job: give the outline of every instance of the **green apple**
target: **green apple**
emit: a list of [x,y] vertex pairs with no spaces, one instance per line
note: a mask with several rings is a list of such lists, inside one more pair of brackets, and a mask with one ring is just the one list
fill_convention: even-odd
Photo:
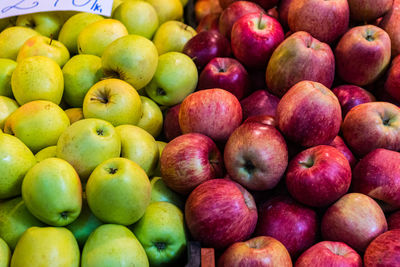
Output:
[[64,77],[64,98],[67,103],[72,107],[82,107],[84,98],[86,94],[92,86],[103,78],[103,72],[101,58],[97,56],[93,55],[76,55],[69,60],[65,65],[62,70]]
[[17,65],[17,63],[13,60],[5,58],[0,58],[0,96],[13,97],[11,86],[11,77]]
[[167,21],[160,26],[156,32],[153,38],[153,42],[157,49],[159,55],[169,52],[182,52],[185,45],[192,37],[196,35],[196,31],[191,27],[179,21]]
[[41,267],[46,266],[59,267],[63,266],[74,267],[79,267],[80,253],[78,245],[72,233],[68,229],[60,227],[32,227],[26,230],[19,240],[12,256],[10,267]]
[[155,74],[151,82],[146,87],[146,92],[151,99],[161,105],[172,106],[181,103],[189,94],[193,93],[196,88],[198,79],[198,72],[195,64],[187,55],[177,52],[169,52],[159,57],[159,63]]
[[149,176],[151,176],[158,162],[159,156],[158,146],[153,136],[146,131],[141,128],[137,126],[129,125],[122,125],[115,128],[121,139],[122,148],[121,151],[121,156],[131,160],[138,164],[146,173]]
[[7,28],[12,27],[16,25],[17,16],[12,16],[14,17],[9,17],[1,19],[0,20],[0,31],[2,31]]
[[21,106],[8,117],[5,123],[4,132],[14,135],[17,137],[35,153],[46,147],[56,145],[59,137],[66,130],[70,124],[69,118],[61,108],[52,102],[43,100],[34,100],[36,101],[29,102]]
[[8,97],[2,96],[0,96],[0,129],[3,129],[6,120],[14,111],[18,109],[19,106],[18,105],[15,100],[12,99]]
[[151,181],[152,190],[151,193],[151,203],[158,202],[168,202],[173,204],[181,209],[184,209],[184,203],[180,195],[169,188],[162,179],[161,177],[153,177]]
[[136,125],[145,130],[156,138],[161,132],[163,124],[163,115],[160,108],[154,101],[149,98],[144,96],[140,96],[141,101],[142,105],[142,115],[139,121]]
[[102,56],[102,63],[104,72],[106,76],[119,78],[131,84],[136,90],[140,90],[142,88],[151,80],[157,68],[158,58],[157,50],[153,43],[144,37],[137,35],[128,35],[117,40],[110,44],[105,50]]
[[187,5],[188,1],[189,0],[180,0],[183,7],[185,7]]
[[133,233],[125,226],[113,224],[105,224],[98,227],[89,237],[83,249],[82,254],[81,267],[130,267],[132,266],[145,267],[149,266],[148,260],[145,251]]
[[142,113],[142,105],[140,96],[134,88],[128,83],[119,79],[105,79],[92,86],[85,96],[83,104],[83,113],[85,118],[97,118],[105,120],[116,126],[126,124],[131,124],[136,125],[140,120]]
[[113,1],[112,10],[112,14],[114,14],[115,10],[125,1],[123,0],[115,0]]
[[149,178],[140,166],[131,160],[124,158],[112,158],[104,162],[97,166],[90,176],[86,185],[86,195],[89,206],[94,215],[102,221],[108,223],[114,223],[124,225],[131,225],[140,219],[143,215],[150,201],[151,187]]
[[34,13],[23,15],[18,16],[16,23],[17,26],[21,26],[31,28],[38,32],[42,35],[56,39],[58,38],[58,34],[64,22],[62,17],[57,14],[58,13],[52,12],[43,12],[39,13]]
[[0,267],[8,267],[10,263],[11,255],[11,251],[9,247],[5,241],[1,238],[0,239]]
[[24,177],[27,172],[32,166],[36,164],[36,159],[33,154],[25,144],[17,138],[8,134],[0,134],[0,199],[4,199],[16,196],[21,194],[21,187],[22,181]]
[[57,147],[55,146],[51,146],[44,148],[35,154],[35,159],[36,157],[37,162],[40,162],[44,160],[50,158],[52,158],[56,157],[56,151]]
[[20,49],[27,40],[32,37],[40,34],[34,30],[25,27],[15,26],[3,30],[0,34],[0,58],[6,58],[16,60],[18,53]]
[[163,266],[170,265],[180,259],[186,250],[187,237],[186,236],[184,219],[183,214],[176,206],[168,202],[156,202],[149,205],[144,215],[132,228],[133,232],[145,249],[147,255],[151,266]]
[[121,148],[121,140],[111,123],[98,119],[83,119],[74,123],[63,132],[57,143],[57,157],[66,160],[74,167],[82,181],[86,181],[89,176],[96,166],[108,159],[120,156]]
[[166,142],[160,141],[156,141],[159,149],[159,158],[155,171],[153,172],[153,176],[162,176],[160,168],[161,162],[161,155],[163,150],[167,144]]
[[14,250],[18,240],[21,236],[29,227],[37,226],[41,227],[45,225],[30,213],[21,197],[17,197],[4,202],[0,203],[0,235],[7,243],[10,248]]
[[70,124],[72,124],[77,121],[84,119],[83,112],[82,108],[72,108],[65,110],[65,112],[70,120]]
[[93,23],[105,19],[101,16],[96,14],[83,12],[74,15],[67,20],[63,25],[60,31],[58,40],[64,44],[68,49],[70,53],[74,55],[78,53],[78,49],[77,40],[80,33],[85,27]]
[[35,56],[43,56],[48,57],[56,61],[59,66],[63,67],[68,60],[69,60],[70,56],[69,52],[65,45],[58,41],[49,38],[45,36],[33,36],[25,42],[19,51],[17,58],[17,63],[28,57]]
[[78,47],[78,52],[81,54],[89,54],[96,55],[100,57],[103,53],[106,47],[115,40],[121,37],[128,35],[128,32],[125,26],[120,21],[113,19],[103,19],[88,25],[79,33],[77,41]]
[[156,31],[159,25],[157,12],[153,6],[147,2],[143,1],[135,0],[129,0],[131,1],[126,1],[119,5],[113,14],[113,18],[118,20],[122,22],[126,27],[129,34],[136,34],[151,39]]
[[154,7],[157,12],[159,20],[160,25],[165,22],[171,20],[181,20],[183,16],[183,8],[182,3],[178,0],[145,0],[148,2]]
[[52,59],[42,56],[33,56],[20,61],[12,75],[11,81],[12,91],[17,102],[21,105],[34,100],[47,100],[56,104],[60,104],[64,88],[64,82],[62,70],[58,64]]

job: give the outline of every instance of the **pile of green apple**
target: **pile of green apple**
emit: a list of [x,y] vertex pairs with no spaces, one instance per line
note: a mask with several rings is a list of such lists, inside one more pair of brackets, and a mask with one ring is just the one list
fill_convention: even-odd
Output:
[[170,190],[161,179],[159,157],[166,143],[157,140],[163,128],[163,108],[178,104],[196,89],[198,77],[196,65],[182,50],[187,41],[196,34],[195,30],[182,22],[185,0],[114,1],[114,8],[111,19],[90,13],[66,12],[49,12],[24,15],[0,20],[0,266],[146,266],[161,266],[182,260],[188,239],[182,211],[183,201],[178,194]]

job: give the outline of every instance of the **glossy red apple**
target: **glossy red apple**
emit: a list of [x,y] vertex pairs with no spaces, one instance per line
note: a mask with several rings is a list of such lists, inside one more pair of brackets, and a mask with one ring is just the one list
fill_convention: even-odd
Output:
[[288,139],[304,147],[310,147],[323,144],[329,144],[338,134],[342,120],[340,104],[336,96],[326,87],[318,82],[302,81],[293,86],[282,98],[278,104],[276,118],[279,128]]
[[388,72],[386,81],[384,87],[385,91],[392,97],[397,101],[400,101],[400,56],[396,56],[393,60],[391,64],[390,68]]
[[211,13],[202,18],[199,22],[196,28],[196,32],[199,33],[203,31],[218,31],[219,33],[219,21],[220,13]]
[[324,240],[337,241],[343,242],[349,245],[359,253],[363,253],[372,240],[387,230],[387,224],[385,216],[379,205],[371,198],[366,195],[359,193],[350,193],[345,195],[334,204],[327,209],[322,219],[321,230]]
[[337,97],[340,103],[342,110],[342,116],[345,117],[345,116],[351,108],[360,104],[365,103],[372,102],[376,100],[374,96],[369,92],[360,87],[353,85],[342,85],[333,89],[332,91]]
[[286,267],[293,267],[291,258],[287,250],[283,244],[274,238],[266,236],[258,236],[244,242],[237,242],[228,247],[218,260],[218,267],[240,267],[245,266]]
[[400,211],[397,211],[389,215],[387,219],[388,226],[388,229],[391,230],[396,229],[400,229]]
[[328,266],[337,267],[362,267],[362,260],[360,255],[353,249],[344,243],[343,242],[323,241],[316,244],[304,252],[297,260],[294,267],[324,267]]
[[382,234],[372,241],[368,247],[364,255],[364,267],[389,267],[400,266],[400,257],[399,253],[400,245],[400,229],[395,229]]
[[242,122],[242,111],[239,100],[231,93],[222,89],[207,89],[195,92],[186,97],[181,104],[179,115],[179,124],[183,133],[197,132],[208,136],[217,142],[223,142],[227,140],[231,134]]
[[180,104],[178,104],[168,109],[164,117],[163,131],[167,141],[170,141],[179,136],[182,135],[182,132],[179,125],[179,114]]
[[194,240],[200,241],[204,247],[212,247],[218,249],[222,249],[227,247],[234,243],[248,239],[254,230],[257,222],[257,209],[253,198],[249,192],[235,182],[224,179],[215,179],[204,182],[192,191],[187,200],[185,206],[185,218],[187,226]]
[[246,119],[252,116],[261,115],[267,115],[275,117],[278,104],[280,100],[279,98],[269,93],[265,90],[257,90],[247,97],[240,101],[242,108],[243,114],[243,118]]
[[266,70],[266,80],[269,91],[281,98],[292,86],[301,81],[306,80],[318,82],[330,88],[333,82],[335,73],[335,61],[333,53],[329,45],[321,42],[314,38],[307,32],[301,31],[293,34],[282,42],[273,53]]
[[281,195],[271,198],[259,207],[259,217],[255,233],[257,235],[261,235],[270,236],[275,238],[284,244],[293,258],[297,257],[304,251],[314,244],[316,243],[319,229],[317,215],[315,211],[295,201],[289,197]]
[[204,182],[211,179],[223,177],[224,173],[222,156],[214,142],[208,137],[204,135],[196,133],[192,133],[182,135],[174,139],[166,145],[161,155],[160,162],[161,171],[163,180],[168,187],[177,192],[183,194],[189,194],[195,187]]
[[391,43],[391,53],[392,57],[395,57],[400,54],[400,1],[398,0],[394,0],[391,8],[383,17],[383,18],[379,24],[379,27],[386,31],[390,37]]
[[215,57],[206,65],[199,76],[198,86],[198,90],[214,88],[219,88],[224,89],[230,92],[236,96],[239,100],[243,98],[247,93],[249,89],[249,79],[248,74],[246,70],[238,60],[231,58]]
[[274,118],[274,117],[267,115],[255,115],[257,116],[252,116],[247,118],[243,123],[251,123],[253,122],[274,127],[276,126],[276,122]]
[[357,160],[354,155],[351,151],[347,146],[343,140],[340,136],[336,136],[333,141],[329,144],[328,145],[332,146],[339,150],[346,158],[348,160],[351,167],[352,168],[354,168],[357,163]]
[[378,0],[380,1],[372,0],[348,0],[350,11],[350,18],[357,21],[366,22],[375,20],[381,17],[391,9],[394,0]]

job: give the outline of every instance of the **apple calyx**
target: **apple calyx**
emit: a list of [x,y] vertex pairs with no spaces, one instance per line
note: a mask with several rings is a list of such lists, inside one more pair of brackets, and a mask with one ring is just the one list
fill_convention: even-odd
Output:
[[254,165],[252,161],[248,160],[245,160],[245,162],[243,168],[250,176],[256,169],[256,166]]
[[65,220],[69,218],[68,217],[69,212],[68,211],[64,211],[60,213],[60,215],[61,219]]
[[107,169],[108,173],[111,174],[116,174],[118,170],[119,169],[111,167]]
[[159,87],[158,87],[156,91],[157,93],[157,95],[164,96],[166,95],[166,92],[163,88]]
[[166,249],[167,246],[165,242],[154,242],[154,246],[156,247],[158,251],[162,251]]
[[373,35],[373,33],[370,29],[366,29],[366,34],[365,39],[370,42],[374,41],[375,39]]

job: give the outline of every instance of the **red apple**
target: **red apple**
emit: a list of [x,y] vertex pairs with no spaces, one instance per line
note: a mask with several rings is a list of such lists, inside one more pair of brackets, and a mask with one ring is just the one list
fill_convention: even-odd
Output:
[[197,22],[201,21],[204,17],[210,14],[214,13],[218,13],[222,12],[222,9],[219,3],[219,0],[197,0],[194,5],[195,17]]
[[231,134],[242,122],[242,111],[239,100],[231,93],[225,90],[216,88],[218,89],[208,89],[195,92],[186,97],[181,104],[179,115],[179,124],[183,133],[197,132],[208,136],[218,142],[223,142],[227,140]]
[[349,246],[342,242],[324,241],[316,244],[303,253],[297,260],[294,267],[324,267],[328,266],[337,267],[362,267],[362,260],[359,254]]
[[351,108],[360,104],[365,103],[372,102],[376,100],[374,96],[369,92],[360,87],[353,85],[341,85],[341,86],[334,88],[332,91],[337,97],[341,105],[342,111],[342,116],[345,117],[345,116]]
[[396,56],[393,60],[391,64],[391,66],[388,72],[386,81],[384,87],[385,91],[398,102],[400,101],[400,56]]
[[276,122],[274,118],[274,117],[267,115],[255,115],[257,116],[252,116],[247,118],[243,123],[249,123],[253,122],[258,123],[265,125],[274,127],[276,126]]
[[317,215],[315,211],[295,201],[289,197],[280,195],[272,198],[259,207],[259,218],[255,233],[257,235],[264,235],[273,237],[283,243],[293,258],[297,257],[304,251],[317,242],[317,234],[319,230]]
[[364,252],[370,242],[375,238],[387,230],[387,224],[385,216],[379,205],[371,198],[366,195],[359,193],[350,193],[345,195],[334,204],[328,208],[323,217],[321,225],[321,230],[324,240],[337,241],[344,242],[360,253]]
[[282,98],[278,104],[276,118],[279,128],[288,139],[305,147],[310,147],[323,144],[329,144],[337,135],[339,131],[342,119],[340,105],[338,100],[334,94],[327,88],[323,85],[317,82],[306,81],[302,81],[293,86]]
[[[248,0],[255,3],[259,5],[266,10],[272,8],[278,4],[279,0]],[[219,0],[219,2],[222,8],[224,9],[228,7],[228,6],[234,2],[239,1],[237,0]]]
[[281,24],[284,28],[288,28],[288,15],[290,4],[294,1],[292,0],[281,0],[279,3],[278,9],[279,13],[279,20]]
[[391,8],[383,17],[383,18],[379,24],[379,27],[386,31],[390,37],[391,43],[391,51],[392,57],[395,57],[400,54],[400,0],[394,0]]
[[249,267],[254,266],[277,267],[293,267],[291,258],[287,250],[283,244],[274,238],[265,236],[259,236],[244,242],[237,242],[228,247],[218,260],[218,267]]
[[202,18],[196,28],[197,33],[199,33],[203,31],[218,31],[219,33],[219,18],[221,13],[211,13]]
[[270,92],[280,97],[282,97],[292,86],[301,81],[306,80],[318,82],[329,88],[331,87],[334,79],[335,69],[335,61],[333,53],[329,45],[321,42],[314,38],[307,32],[301,31],[293,34],[280,44],[273,53],[266,70],[266,81]]
[[280,100],[279,98],[269,93],[265,90],[257,90],[247,97],[240,101],[242,108],[243,114],[243,118],[246,119],[252,116],[261,115],[267,115],[275,117],[278,104]]
[[201,73],[199,77],[198,86],[199,91],[203,89],[218,88],[224,89],[235,95],[239,100],[243,98],[247,93],[249,89],[249,78],[246,69],[242,66],[240,62],[233,58],[229,58],[215,57],[207,64]]
[[180,104],[178,104],[168,109],[164,117],[163,131],[167,141],[170,141],[179,136],[182,135],[182,132],[179,125],[179,116]]
[[204,182],[211,179],[223,177],[223,160],[221,154],[213,141],[208,137],[204,135],[196,133],[192,133],[182,135],[174,139],[166,145],[161,155],[160,162],[161,171],[163,179],[166,185],[175,191],[182,194],[189,194],[195,187]]
[[400,251],[399,253],[400,245],[400,229],[396,229],[385,232],[372,241],[368,247],[364,255],[364,267],[391,267],[400,266]]
[[305,150],[296,156],[290,162],[286,174],[286,182],[287,188],[292,197],[301,203],[315,207],[323,207],[331,204],[345,194],[349,189],[351,181],[351,168],[347,159],[341,152],[332,146],[324,145],[320,145]]
[[394,0],[378,0],[380,1],[372,0],[348,0],[350,11],[350,18],[353,20],[365,22],[375,20],[382,16],[391,9]]
[[389,36],[385,31],[378,27],[373,25],[365,25],[352,28],[341,38],[336,48],[335,53],[337,72],[341,79],[349,83],[361,86],[367,85],[372,83],[378,79],[383,74],[390,62],[391,54],[391,45]]
[[254,230],[257,222],[257,209],[253,198],[249,192],[235,182],[223,179],[215,179],[204,182],[194,189],[187,199],[185,206],[185,217],[187,226],[194,239],[201,242],[203,246],[219,249],[223,249],[236,242],[244,241],[250,237]]
[[346,158],[348,160],[351,167],[352,169],[357,164],[357,160],[351,151],[347,146],[343,140],[340,136],[336,136],[332,142],[329,145],[334,147],[340,151]]
[[358,105],[349,111],[343,121],[342,130],[344,139],[354,153],[362,157],[377,148],[383,148],[396,151],[400,150],[400,108],[388,102],[371,102]]
[[400,229],[400,211],[397,211],[393,213],[387,218],[388,225],[388,229],[391,230],[396,229]]
[[331,1],[321,0],[293,0],[289,7],[288,16],[288,23],[291,31],[305,31],[310,33],[315,38],[322,42],[331,43],[337,39],[347,31],[349,24],[349,8],[347,0],[335,0]]
[[243,63],[246,67],[255,69],[262,68],[266,66],[274,50],[284,39],[284,33],[281,26],[277,20],[263,13],[251,13],[243,16],[233,24],[231,35],[231,44],[233,53],[238,60]]

